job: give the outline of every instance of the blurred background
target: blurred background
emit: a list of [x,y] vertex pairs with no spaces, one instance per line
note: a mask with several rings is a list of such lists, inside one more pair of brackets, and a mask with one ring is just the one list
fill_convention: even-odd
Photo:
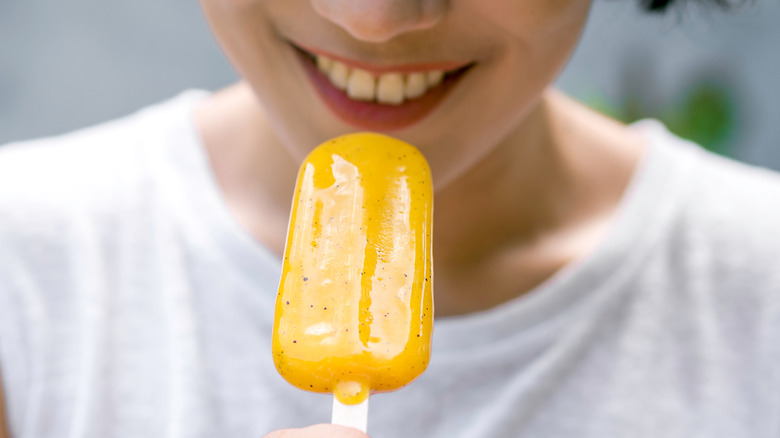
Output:
[[[780,170],[780,0],[756,0],[728,13],[693,2],[659,17],[640,12],[636,0],[594,0],[594,8],[581,45],[558,81],[558,87],[606,114],[627,122],[649,117],[661,119],[672,131],[718,153],[751,163]],[[99,0],[20,1],[0,1],[0,144],[55,134],[109,120],[173,96],[188,88],[216,90],[237,78],[210,35],[196,1],[137,0],[130,2],[107,2]]]

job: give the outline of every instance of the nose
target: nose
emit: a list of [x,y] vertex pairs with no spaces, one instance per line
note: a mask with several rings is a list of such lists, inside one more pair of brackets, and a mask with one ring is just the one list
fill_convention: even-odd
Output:
[[396,36],[409,31],[426,29],[435,26],[441,19],[446,11],[448,0],[310,0],[314,9],[318,14],[341,27],[357,39],[368,42],[383,42],[391,39]]

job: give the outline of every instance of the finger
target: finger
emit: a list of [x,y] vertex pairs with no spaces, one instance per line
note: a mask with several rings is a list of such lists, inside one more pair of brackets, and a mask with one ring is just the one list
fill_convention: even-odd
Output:
[[359,430],[350,427],[328,424],[320,424],[312,426],[303,429],[312,433],[311,437],[330,438],[369,438],[369,436]]

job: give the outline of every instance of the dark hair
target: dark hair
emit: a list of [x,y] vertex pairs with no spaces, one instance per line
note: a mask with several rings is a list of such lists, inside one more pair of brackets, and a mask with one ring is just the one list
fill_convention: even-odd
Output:
[[[646,11],[654,13],[662,13],[666,11],[671,4],[682,3],[678,0],[640,0],[641,5]],[[726,9],[730,6],[730,2],[727,0],[698,0],[702,3],[707,3],[714,4],[724,9]]]

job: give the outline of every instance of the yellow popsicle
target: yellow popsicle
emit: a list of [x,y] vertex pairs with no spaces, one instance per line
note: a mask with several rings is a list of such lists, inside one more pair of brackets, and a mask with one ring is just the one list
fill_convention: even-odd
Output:
[[423,372],[429,361],[433,316],[431,243],[433,194],[429,167],[421,153],[410,144],[379,134],[361,133],[343,136],[324,143],[311,152],[301,166],[293,201],[282,273],[277,299],[273,340],[273,353],[277,370],[290,383],[304,390],[334,394],[340,402],[351,405],[364,401],[370,393],[392,391],[403,387]]

